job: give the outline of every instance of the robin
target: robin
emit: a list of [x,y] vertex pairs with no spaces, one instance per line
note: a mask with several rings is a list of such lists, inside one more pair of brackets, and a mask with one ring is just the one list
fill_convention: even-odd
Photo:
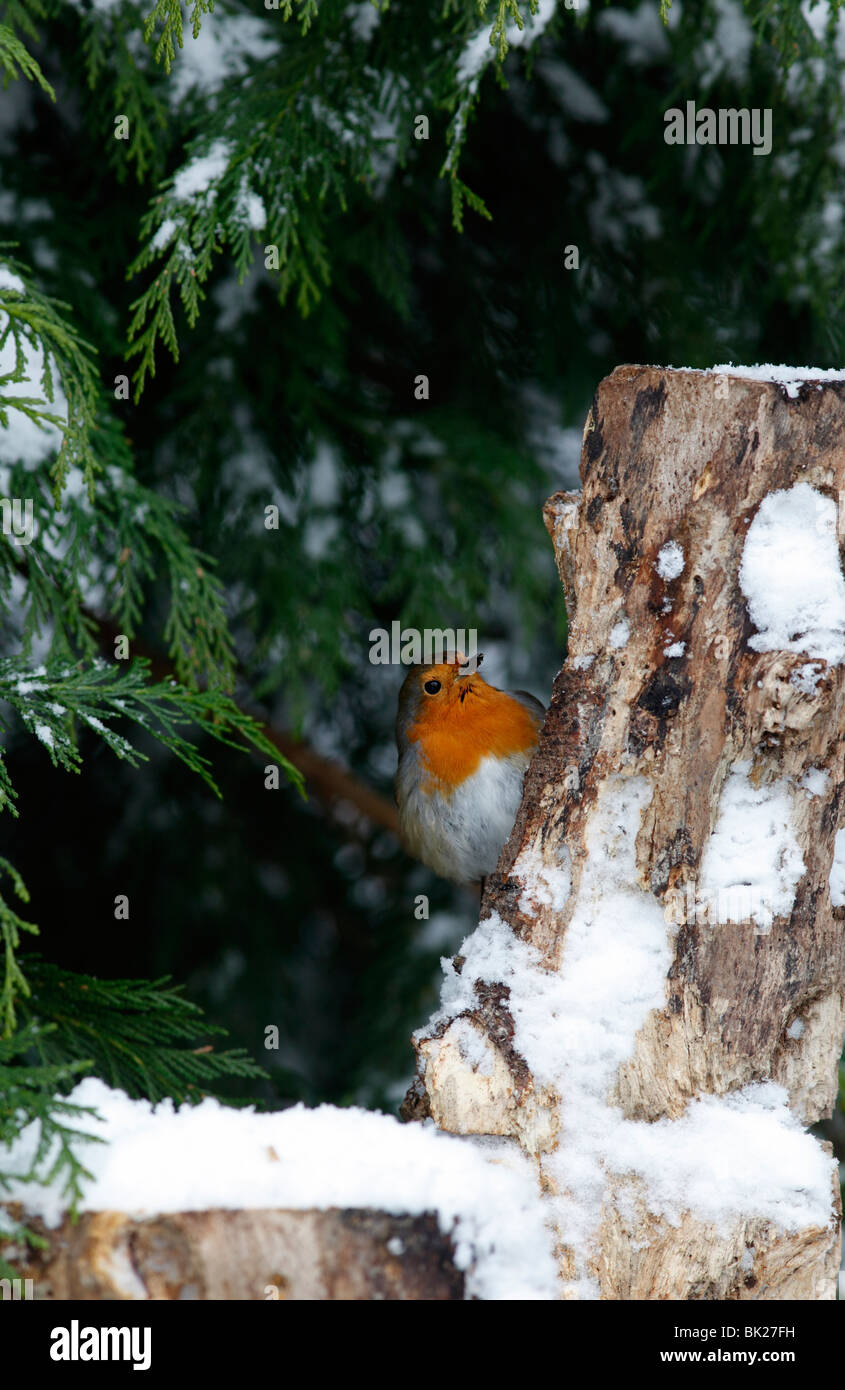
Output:
[[412,667],[399,693],[396,735],[399,757],[396,779],[396,794],[403,840],[408,851],[443,877],[464,885],[480,881],[492,872],[512,828],[521,797],[524,772],[536,746],[545,708],[536,698],[523,691],[505,692],[487,683],[476,671],[481,655],[472,666],[458,653],[453,661]]

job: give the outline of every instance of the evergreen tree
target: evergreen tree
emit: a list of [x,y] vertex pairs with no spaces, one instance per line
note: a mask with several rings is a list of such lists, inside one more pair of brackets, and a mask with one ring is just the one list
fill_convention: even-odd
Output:
[[[5,703],[0,768],[0,935],[0,1144],[37,1117],[44,1137],[32,1175],[78,1191],[81,1165],[64,1096],[84,1067],[137,1096],[190,1098],[213,1089],[278,1104],[294,1099],[394,1104],[411,1065],[406,1036],[433,1001],[439,960],[471,925],[471,902],[405,860],[391,836],[342,802],[327,816],[318,795],[275,797],[264,769],[278,765],[294,788],[301,780],[271,732],[297,737],[389,798],[391,706],[401,674],[369,663],[369,631],[387,625],[477,628],[500,683],[521,682],[546,699],[565,643],[565,614],[539,509],[549,491],[575,482],[581,427],[595,382],[621,360],[708,366],[722,360],[835,364],[842,347],[843,31],[837,4],[725,0],[590,6],[583,0],[446,0],[438,7],[366,0],[197,0],[188,15],[175,0],[0,0],[0,57],[8,82],[0,104],[0,489],[6,503],[0,555],[0,697]],[[665,142],[667,110],[702,105],[772,111],[772,151]],[[224,1023],[236,1048],[196,1051]],[[261,1043],[269,1023],[281,1030],[277,1051]],[[62,931],[69,903],[80,925]]]

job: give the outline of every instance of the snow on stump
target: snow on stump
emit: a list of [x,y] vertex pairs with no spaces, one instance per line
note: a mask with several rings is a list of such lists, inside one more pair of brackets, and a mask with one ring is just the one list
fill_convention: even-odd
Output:
[[[32,1287],[35,1299],[218,1300],[359,1300],[554,1299],[559,1285],[552,1238],[532,1165],[513,1142],[458,1139],[429,1126],[404,1125],[392,1116],[329,1105],[258,1114],[207,1098],[195,1107],[133,1100],[94,1078],[85,1078],[67,1099],[96,1112],[74,1119],[74,1127],[106,1142],[85,1146],[86,1169],[75,1222],[58,1183],[41,1186],[31,1178],[40,1135],[39,1122],[29,1124],[3,1156],[4,1187],[0,1213],[0,1253]],[[12,1234],[21,1223],[47,1240],[46,1250],[25,1248]],[[42,1155],[41,1171],[48,1173],[57,1153]]]
[[600,383],[583,435],[580,494],[557,493],[545,507],[570,616],[569,656],[559,676],[513,833],[485,890],[481,923],[447,969],[440,1011],[415,1039],[420,1070],[409,1109],[456,1133],[512,1136],[534,1157],[556,1227],[564,1296],[654,1299],[829,1299],[835,1296],[840,1211],[835,1163],[805,1128],[833,1109],[845,1017],[845,695],[845,587],[840,562],[845,516],[845,379],[781,369],[691,371],[625,366]]

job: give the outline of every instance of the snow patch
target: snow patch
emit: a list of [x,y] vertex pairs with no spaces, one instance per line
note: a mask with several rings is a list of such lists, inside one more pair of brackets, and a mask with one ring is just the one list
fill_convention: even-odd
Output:
[[538,847],[532,846],[522,850],[512,868],[512,875],[526,884],[518,903],[518,910],[527,916],[535,917],[537,905],[549,906],[555,912],[561,911],[567,902],[571,889],[571,875],[568,852],[565,859],[557,865],[547,863]]
[[178,171],[173,180],[171,195],[176,201],[185,201],[205,194],[214,182],[218,181],[225,174],[232,152],[232,147],[229,141],[217,138],[206,153],[191,160]]
[[627,619],[623,616],[616,622],[609,635],[609,644],[612,649],[622,649],[627,643],[630,636],[630,628]]
[[594,90],[569,64],[557,58],[543,57],[536,64],[536,69],[549,86],[559,105],[568,116],[583,123],[605,123],[609,118],[609,109]]
[[[473,92],[476,88],[482,71],[494,56],[496,50],[490,43],[490,27],[485,25],[472,36],[466,44],[458,62],[457,77],[459,87],[469,86]],[[509,48],[527,45],[540,37],[554,14],[558,0],[539,0],[537,11],[533,15],[525,13],[523,29],[519,29],[512,21],[508,19],[506,35]]]
[[831,1220],[831,1177],[834,1164],[790,1112],[786,1090],[777,1084],[760,1083],[723,1097],[705,1096],[689,1104],[681,1119],[642,1123],[625,1123],[618,1137],[619,1171],[633,1171],[647,1182],[649,1210],[676,1224],[685,1210],[690,1212],[722,1229],[736,1213],[772,1221],[782,1230],[791,1231],[814,1225],[826,1227]]
[[757,633],[749,639],[750,648],[759,652],[774,650],[803,652],[837,666],[845,660],[845,582],[841,572],[836,530],[836,503],[802,481],[787,490],[771,493],[763,499],[747,533],[738,579]]
[[214,16],[206,15],[198,36],[187,35],[179,51],[168,82],[168,95],[172,105],[179,105],[191,90],[201,93],[207,101],[218,92],[228,77],[241,76],[245,81],[249,60],[267,61],[279,52],[278,38],[269,32],[264,18],[240,14],[219,14],[215,11]]
[[[554,1086],[561,1097],[559,1119],[565,1143],[542,1160],[560,1195],[547,1197],[561,1242],[573,1250],[577,1276],[566,1292],[589,1298],[599,1295],[589,1267],[611,1176],[635,1175],[641,1180],[648,1211],[675,1224],[687,1209],[719,1226],[740,1215],[764,1218],[787,1230],[829,1222],[832,1163],[789,1111],[786,1091],[767,1082],[724,1097],[705,1096],[690,1104],[680,1120],[628,1121],[608,1099],[620,1064],[632,1056],[636,1037],[651,1011],[665,1007],[665,982],[673,953],[660,903],[637,883],[636,837],[654,789],[646,778],[616,778],[603,784],[586,835],[586,855],[559,971],[546,971],[535,948],[515,935],[496,913],[485,919],[461,946],[462,970],[445,960],[442,1008],[431,1023],[452,1019],[476,1005],[475,980],[507,985],[516,1047],[539,1084]],[[773,896],[789,900],[803,865],[790,827],[791,802],[784,786],[751,789],[741,767],[724,795],[720,831],[727,851],[739,852],[741,836],[751,829],[743,851],[754,866],[763,855],[763,884]],[[524,861],[526,894],[533,897],[543,860],[532,852]],[[843,889],[845,893],[845,847],[843,843]]]
[[714,36],[701,39],[696,47],[695,58],[699,68],[702,87],[706,90],[721,79],[741,83],[747,82],[749,59],[754,43],[754,34],[750,23],[737,0],[715,0],[714,7],[716,22]]
[[[620,1114],[605,1101],[619,1064],[631,1054],[636,1033],[650,1010],[665,1003],[665,976],[672,959],[662,909],[652,894],[637,886],[635,844],[641,818],[654,790],[645,778],[613,778],[603,785],[587,834],[587,854],[572,918],[568,925],[561,972],[544,970],[537,949],[517,937],[496,913],[483,921],[460,948],[465,961],[459,975],[451,961],[445,961],[441,1009],[431,1023],[451,1018],[475,1006],[474,980],[505,983],[510,991],[509,1008],[515,1024],[514,1045],[540,1085],[554,1085],[561,1096],[561,1131],[578,1138],[545,1160],[562,1196],[550,1200],[561,1238],[575,1249],[582,1295],[596,1292],[586,1276],[586,1261],[599,1221],[606,1180],[604,1159],[612,1151]],[[533,879],[526,873],[525,895],[538,896]]]
[[485,1075],[493,1075],[493,1056],[490,1048],[481,1033],[464,1018],[458,1018],[451,1027],[450,1034],[457,1042],[461,1057],[469,1064],[472,1071]]
[[797,689],[803,693],[811,696],[815,694],[819,682],[824,672],[824,665],[820,662],[811,662],[793,670],[790,676],[790,683]]
[[[0,428],[0,462],[7,463],[19,462],[29,467],[37,466],[62,445],[63,429],[49,421],[35,421],[14,405],[14,397],[29,397],[30,408],[54,415],[64,422],[67,418],[67,403],[55,365],[51,362],[52,372],[53,400],[49,400],[43,385],[45,366],[43,349],[28,336],[25,328],[19,338],[24,373],[19,381],[3,380],[4,407],[8,412],[8,423]],[[14,372],[17,364],[16,344],[12,332],[7,332],[10,316],[0,311],[0,379]]]
[[[206,1208],[247,1209],[374,1208],[396,1214],[436,1212],[441,1230],[455,1239],[457,1266],[467,1272],[467,1296],[498,1300],[551,1299],[557,1296],[557,1274],[533,1165],[507,1140],[461,1138],[439,1132],[432,1123],[405,1125],[391,1117],[353,1107],[338,1109],[327,1104],[310,1111],[300,1104],[282,1112],[257,1114],[253,1109],[233,1110],[208,1097],[195,1107],[133,1100],[95,1078],[85,1078],[67,1098],[75,1104],[96,1107],[101,1119],[84,1118],[76,1124],[108,1141],[85,1147],[84,1160],[93,1177],[82,1181],[81,1210],[119,1210],[139,1217]],[[41,1134],[37,1120],[22,1132],[3,1159],[4,1173],[12,1175],[5,1200],[17,1200],[53,1228],[60,1223],[65,1206],[55,1184],[42,1188],[25,1180]],[[45,1170],[55,1154],[44,1157]]]
[[177,229],[177,224],[172,218],[166,218],[161,224],[152,240],[152,246],[155,250],[160,251],[169,243]]
[[348,5],[344,13],[351,23],[352,31],[356,37],[367,44],[381,21],[381,11],[368,0],[361,3],[355,3]]
[[835,838],[833,859],[828,881],[830,893],[831,902],[834,907],[840,907],[845,906],[845,829],[837,831]]
[[[657,10],[649,0],[643,0],[634,12],[613,7],[602,12],[596,18],[596,27],[601,31],[610,34],[625,46],[625,60],[633,66],[642,66],[667,61],[670,52],[666,28]],[[669,12],[671,22],[678,11],[674,9]]]
[[25,294],[25,286],[21,278],[4,266],[0,266],[0,290],[14,291],[21,294]]
[[773,382],[783,385],[787,396],[791,398],[797,398],[800,386],[809,381],[819,383],[841,381],[845,380],[845,371],[838,369],[821,369],[810,367],[792,367],[781,364],[766,363],[746,366],[736,366],[732,364],[716,365],[709,369],[711,373],[765,382]]
[[762,935],[768,932],[776,916],[790,917],[794,903],[795,889],[806,869],[793,826],[793,800],[787,779],[754,788],[749,780],[750,762],[737,763],[723,786],[715,825],[702,854],[699,889],[718,905],[718,921],[723,923],[753,920]]
[[235,206],[235,216],[251,230],[260,231],[266,226],[267,218],[265,205],[261,197],[250,190],[246,184],[242,183]]
[[659,576],[666,582],[670,582],[678,578],[683,571],[685,563],[684,551],[676,541],[669,541],[661,548],[655,564],[655,568]]
[[805,773],[800,782],[802,788],[812,795],[820,797],[826,793],[829,775],[825,770],[810,767]]

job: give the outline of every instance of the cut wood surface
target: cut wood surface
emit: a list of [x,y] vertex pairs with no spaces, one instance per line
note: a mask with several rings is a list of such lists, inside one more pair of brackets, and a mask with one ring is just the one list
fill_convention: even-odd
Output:
[[54,1231],[30,1219],[27,1224],[48,1240],[48,1250],[21,1252],[14,1264],[24,1278],[32,1278],[35,1299],[134,1300],[353,1300],[451,1300],[463,1298],[464,1277],[454,1265],[452,1241],[441,1234],[434,1215],[396,1216],[370,1210],[285,1211],[256,1209],[179,1212],[141,1219],[116,1211],[84,1212],[75,1224],[68,1218]]

